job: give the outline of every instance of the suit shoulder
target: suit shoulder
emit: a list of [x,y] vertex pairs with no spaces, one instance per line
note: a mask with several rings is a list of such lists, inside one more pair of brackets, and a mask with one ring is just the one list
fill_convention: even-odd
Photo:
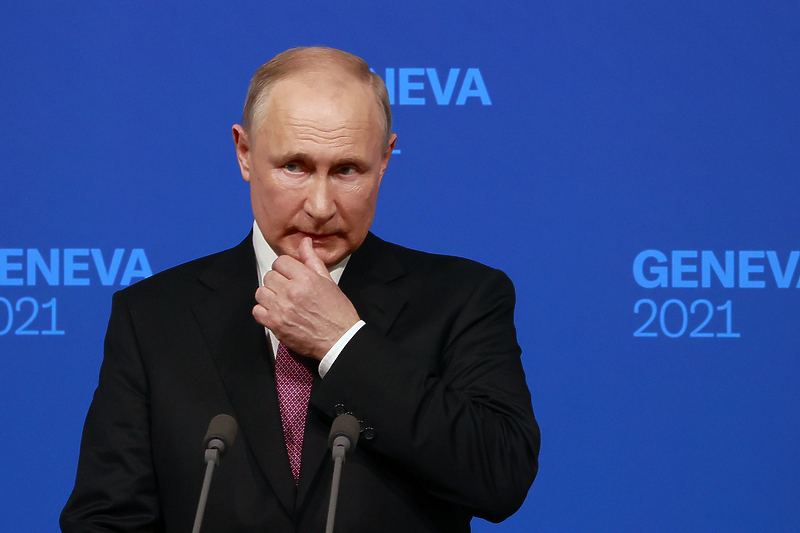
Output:
[[474,260],[463,257],[422,251],[410,248],[383,240],[377,237],[374,238],[382,245],[387,247],[398,259],[402,263],[411,267],[430,267],[436,269],[458,269],[467,272],[491,272],[502,273],[502,271]]
[[203,286],[203,278],[217,271],[233,274],[241,270],[243,266],[255,262],[249,238],[235,247],[189,261],[159,272],[128,287],[119,291],[114,297],[132,300],[149,300],[153,299],[163,301],[178,295],[183,296],[199,287]]
[[462,284],[476,283],[492,280],[496,283],[512,285],[511,281],[503,271],[471,259],[457,256],[420,251],[396,244],[381,240],[376,237],[382,245],[387,247],[409,274],[419,273],[434,282],[450,283],[455,280]]

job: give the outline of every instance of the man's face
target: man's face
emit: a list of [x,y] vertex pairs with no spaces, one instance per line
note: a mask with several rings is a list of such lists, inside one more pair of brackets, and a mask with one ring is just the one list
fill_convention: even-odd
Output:
[[234,139],[243,178],[250,183],[252,206],[255,218],[266,240],[278,255],[287,254],[299,260],[298,249],[303,238],[311,236],[315,252],[327,266],[335,265],[361,245],[373,221],[380,182],[394,145],[394,135],[386,151],[382,145],[383,134],[379,107],[369,85],[342,75],[334,78],[329,72],[301,72],[283,79],[275,84],[259,112],[261,117],[248,135],[240,126],[234,126]]

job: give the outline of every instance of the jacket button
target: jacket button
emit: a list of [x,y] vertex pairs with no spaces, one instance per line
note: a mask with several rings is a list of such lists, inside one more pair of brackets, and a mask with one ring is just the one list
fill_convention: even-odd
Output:
[[370,427],[365,427],[367,428],[364,428],[362,433],[363,437],[367,440],[371,440],[375,437],[375,433],[374,429]]
[[334,411],[336,416],[339,416],[346,413],[345,406],[342,404],[337,404],[335,407]]

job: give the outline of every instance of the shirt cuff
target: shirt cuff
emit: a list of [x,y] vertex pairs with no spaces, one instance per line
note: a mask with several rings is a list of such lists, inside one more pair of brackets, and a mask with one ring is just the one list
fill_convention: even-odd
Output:
[[360,320],[350,328],[332,347],[319,363],[318,372],[321,378],[325,378],[324,377],[341,352],[350,340],[365,324],[364,320]]

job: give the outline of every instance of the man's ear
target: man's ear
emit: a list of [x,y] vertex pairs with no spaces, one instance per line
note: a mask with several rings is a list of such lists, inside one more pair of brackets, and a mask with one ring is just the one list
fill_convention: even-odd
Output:
[[396,144],[397,136],[396,134],[392,134],[386,149],[383,155],[381,165],[381,170],[380,175],[382,177],[388,165],[389,160]]
[[250,181],[250,152],[249,139],[247,133],[241,125],[235,124],[232,128],[233,141],[235,145],[237,158],[242,176],[245,181]]

